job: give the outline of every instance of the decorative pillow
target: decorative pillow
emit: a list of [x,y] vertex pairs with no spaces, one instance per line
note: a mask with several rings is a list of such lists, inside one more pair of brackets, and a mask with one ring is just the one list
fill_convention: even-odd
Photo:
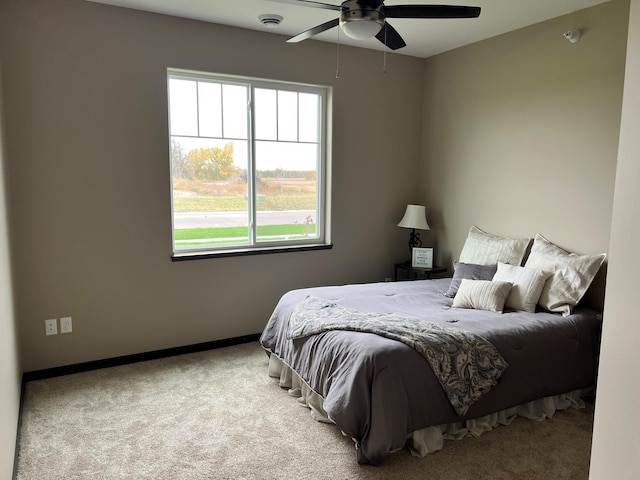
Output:
[[519,310],[533,313],[539,300],[541,293],[546,281],[551,275],[549,272],[501,263],[498,263],[496,273],[492,281],[499,281],[508,282],[513,284],[512,288],[505,302],[505,307],[515,310]]
[[462,279],[458,292],[455,297],[452,306],[455,308],[466,308],[491,311],[499,313],[502,313],[506,299],[511,289],[512,283],[497,281],[478,280]]
[[455,269],[453,277],[449,287],[445,295],[452,298],[455,297],[460,285],[462,279],[479,280],[492,280],[497,270],[497,265],[483,265],[469,264],[457,262],[455,265]]
[[606,254],[590,255],[584,255],[580,256],[566,251],[553,244],[540,234],[536,234],[531,252],[524,267],[543,270],[551,273],[542,290],[538,304],[543,308],[552,312],[560,312],[565,316],[570,315],[573,307],[578,303],[585,293],[606,257]]
[[459,262],[484,265],[495,265],[499,262],[515,265],[521,265],[531,238],[516,239],[498,236],[487,233],[477,227],[472,226],[469,231],[468,235],[460,255]]

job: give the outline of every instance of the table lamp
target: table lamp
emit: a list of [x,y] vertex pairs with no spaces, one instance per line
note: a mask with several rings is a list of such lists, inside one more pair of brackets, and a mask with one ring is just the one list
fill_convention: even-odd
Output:
[[413,205],[409,204],[406,208],[405,214],[397,226],[411,229],[409,240],[409,245],[410,255],[412,252],[414,247],[421,247],[422,243],[419,232],[415,230],[430,230],[429,226],[426,220],[425,206],[421,205]]

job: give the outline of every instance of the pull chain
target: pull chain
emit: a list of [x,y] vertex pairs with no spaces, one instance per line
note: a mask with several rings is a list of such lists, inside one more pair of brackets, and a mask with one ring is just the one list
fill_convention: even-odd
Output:
[[385,37],[383,53],[383,73],[387,74],[386,73],[386,62],[387,44],[387,29],[386,22],[384,26],[385,32]]
[[337,43],[336,60],[336,79],[340,78],[339,68],[340,40],[340,26],[338,29],[338,39]]

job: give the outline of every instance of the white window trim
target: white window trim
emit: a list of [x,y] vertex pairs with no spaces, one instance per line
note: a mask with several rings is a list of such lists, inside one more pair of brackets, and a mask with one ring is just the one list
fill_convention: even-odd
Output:
[[[237,76],[167,68],[167,110],[170,177],[172,260],[186,260],[198,258],[209,258],[309,250],[327,249],[332,248],[330,236],[331,148],[331,117],[332,87]],[[249,86],[248,143],[248,162],[247,171],[251,173],[251,180],[247,183],[252,200],[249,210],[249,237],[250,245],[228,245],[217,247],[179,249],[175,249],[175,236],[173,203],[173,177],[171,159],[171,137],[169,87],[169,79],[216,81],[224,83]],[[322,98],[321,105],[319,127],[320,140],[317,145],[320,150],[317,171],[319,178],[316,199],[317,218],[316,223],[317,238],[274,242],[256,241],[256,203],[255,186],[256,174],[254,153],[256,141],[253,108],[253,93],[256,88],[265,88],[317,94]]]

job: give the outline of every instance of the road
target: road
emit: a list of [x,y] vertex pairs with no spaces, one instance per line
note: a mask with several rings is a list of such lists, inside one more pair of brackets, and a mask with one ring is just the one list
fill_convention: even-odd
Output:
[[[174,229],[242,226],[247,224],[247,212],[178,212],[174,214]],[[304,223],[307,216],[311,216],[314,222],[316,221],[316,211],[258,211],[258,217],[260,224],[264,225],[281,224]]]

